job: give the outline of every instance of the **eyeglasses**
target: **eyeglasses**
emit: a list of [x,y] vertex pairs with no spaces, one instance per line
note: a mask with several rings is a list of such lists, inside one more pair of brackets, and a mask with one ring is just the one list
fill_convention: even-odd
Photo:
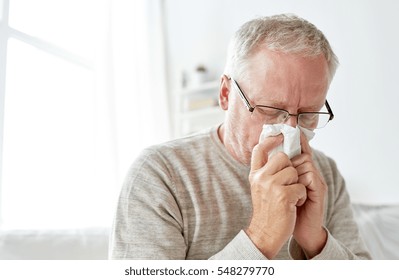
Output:
[[276,124],[285,123],[291,116],[297,117],[297,124],[301,127],[312,130],[322,128],[326,126],[326,124],[334,118],[334,115],[326,99],[325,106],[328,112],[303,112],[296,114],[292,114],[287,111],[283,109],[277,108],[271,106],[261,105],[256,105],[252,106],[246,96],[243,92],[238,84],[233,78],[229,77],[229,78],[233,83],[234,88],[236,89],[247,108],[252,114],[254,118],[255,118],[264,124]]

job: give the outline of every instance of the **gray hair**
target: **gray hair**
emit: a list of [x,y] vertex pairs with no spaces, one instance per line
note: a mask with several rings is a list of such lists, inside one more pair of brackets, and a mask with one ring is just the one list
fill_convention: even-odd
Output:
[[295,15],[289,14],[284,14],[267,17],[262,17],[246,22],[235,34],[230,42],[225,69],[225,74],[237,77],[245,75],[248,59],[256,50],[260,46],[264,46],[271,50],[279,51],[292,54],[298,54],[307,57],[316,56],[322,54],[325,56],[329,68],[330,80],[331,81],[339,64],[338,59],[334,53],[328,41],[321,31],[311,23]]

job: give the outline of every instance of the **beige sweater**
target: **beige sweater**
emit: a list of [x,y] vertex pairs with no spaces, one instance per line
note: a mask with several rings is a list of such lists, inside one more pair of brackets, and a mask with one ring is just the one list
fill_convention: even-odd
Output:
[[[248,180],[249,167],[241,164],[232,158],[218,138],[216,127],[195,135],[148,148],[138,157],[130,169],[120,194],[110,241],[110,258],[117,259],[266,259],[250,240],[243,230],[248,224],[252,210],[250,188]],[[347,259],[370,258],[360,237],[357,226],[353,218],[349,197],[345,188],[345,184],[333,161],[321,153],[314,150],[314,159],[328,186],[328,194],[325,212],[325,227],[329,233],[326,247],[313,259]],[[278,254],[275,259],[305,259],[304,254],[292,237]]]

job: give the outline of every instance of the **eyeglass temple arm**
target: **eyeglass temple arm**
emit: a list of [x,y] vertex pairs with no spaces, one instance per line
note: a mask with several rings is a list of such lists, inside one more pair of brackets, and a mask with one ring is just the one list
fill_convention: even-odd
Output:
[[334,116],[334,115],[329,104],[327,100],[326,99],[325,105],[327,109],[330,114],[330,116],[329,121],[333,120]]
[[242,91],[238,84],[232,77],[228,77],[228,79],[232,81],[234,86],[238,92],[240,97],[244,102],[246,106],[250,112],[253,112],[255,108],[251,106],[251,105],[246,97]]

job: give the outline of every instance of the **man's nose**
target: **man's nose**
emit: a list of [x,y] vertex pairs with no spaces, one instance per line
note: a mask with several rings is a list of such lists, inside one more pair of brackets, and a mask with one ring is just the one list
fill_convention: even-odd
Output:
[[285,122],[283,123],[289,125],[295,128],[298,124],[298,120],[297,122],[298,118],[297,115],[289,115],[289,116]]

